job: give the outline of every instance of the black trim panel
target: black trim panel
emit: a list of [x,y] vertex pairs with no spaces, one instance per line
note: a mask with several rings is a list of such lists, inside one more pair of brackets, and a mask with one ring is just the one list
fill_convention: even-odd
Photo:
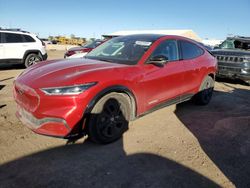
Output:
[[180,103],[191,99],[194,95],[195,94],[184,94],[186,95],[182,95],[172,99],[170,99],[162,103],[157,105],[144,113],[136,117],[138,118],[142,117],[157,110],[158,110],[171,105]]
[[22,64],[23,63],[23,59],[0,59],[0,63],[5,63],[18,64]]

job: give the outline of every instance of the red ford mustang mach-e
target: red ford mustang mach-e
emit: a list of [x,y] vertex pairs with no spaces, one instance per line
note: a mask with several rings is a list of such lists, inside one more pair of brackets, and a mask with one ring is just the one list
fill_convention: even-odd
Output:
[[177,103],[188,100],[192,98],[198,104],[204,105],[209,103],[212,96],[214,81],[217,65],[216,59],[202,46],[194,41],[180,36],[151,35],[132,35],[114,38],[104,43],[92,51],[83,59],[48,61],[36,64],[25,70],[14,82],[14,97],[17,104],[17,117],[36,133],[53,136],[67,138],[84,132],[94,141],[100,143],[109,143],[121,137],[128,127],[128,122],[149,112],[160,107]]

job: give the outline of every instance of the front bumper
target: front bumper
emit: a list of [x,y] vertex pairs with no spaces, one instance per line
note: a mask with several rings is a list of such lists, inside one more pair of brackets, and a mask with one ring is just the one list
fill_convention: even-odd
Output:
[[47,60],[48,56],[46,52],[44,55],[40,55],[42,56],[42,60],[44,61]]
[[36,133],[51,136],[60,137],[64,138],[79,132],[78,127],[82,125],[82,120],[85,109],[87,106],[90,99],[90,95],[88,98],[87,92],[81,94],[77,96],[48,96],[38,89],[32,89],[25,85],[15,83],[13,90],[15,100],[17,104],[17,110],[16,114],[18,118],[22,123],[26,125]]
[[216,75],[219,77],[225,77],[239,79],[246,81],[250,81],[250,67],[248,66],[244,66],[244,64],[240,64],[224,63],[218,62],[218,71]]
[[32,130],[37,133],[47,135],[60,137],[64,137],[71,132],[71,128],[68,125],[64,119],[58,118],[46,117],[39,119],[34,116],[30,113],[18,105],[17,106],[17,110],[16,115],[19,120],[24,124]]

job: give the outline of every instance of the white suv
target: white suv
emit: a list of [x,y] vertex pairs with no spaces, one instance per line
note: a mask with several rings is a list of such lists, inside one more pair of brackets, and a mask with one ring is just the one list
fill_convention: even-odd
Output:
[[45,48],[45,44],[35,35],[28,32],[22,31],[16,31],[4,29],[0,29],[0,62],[7,63],[15,63],[24,64],[26,68],[40,61],[48,59],[47,58],[47,54]]

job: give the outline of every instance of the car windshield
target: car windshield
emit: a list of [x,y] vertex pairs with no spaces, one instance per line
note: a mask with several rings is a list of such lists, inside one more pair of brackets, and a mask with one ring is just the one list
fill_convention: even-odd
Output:
[[234,49],[235,48],[234,44],[234,40],[226,40],[220,44],[219,47],[221,49]]
[[233,49],[246,50],[250,50],[250,41],[233,40],[226,40],[218,46],[220,47],[218,48],[223,49]]
[[114,38],[110,40],[99,46],[85,56],[86,58],[100,60],[115,63],[125,64],[129,65],[133,65],[137,64],[140,59],[145,52],[149,49],[154,40],[152,37],[140,36],[134,36],[130,35],[132,36],[126,36]]

